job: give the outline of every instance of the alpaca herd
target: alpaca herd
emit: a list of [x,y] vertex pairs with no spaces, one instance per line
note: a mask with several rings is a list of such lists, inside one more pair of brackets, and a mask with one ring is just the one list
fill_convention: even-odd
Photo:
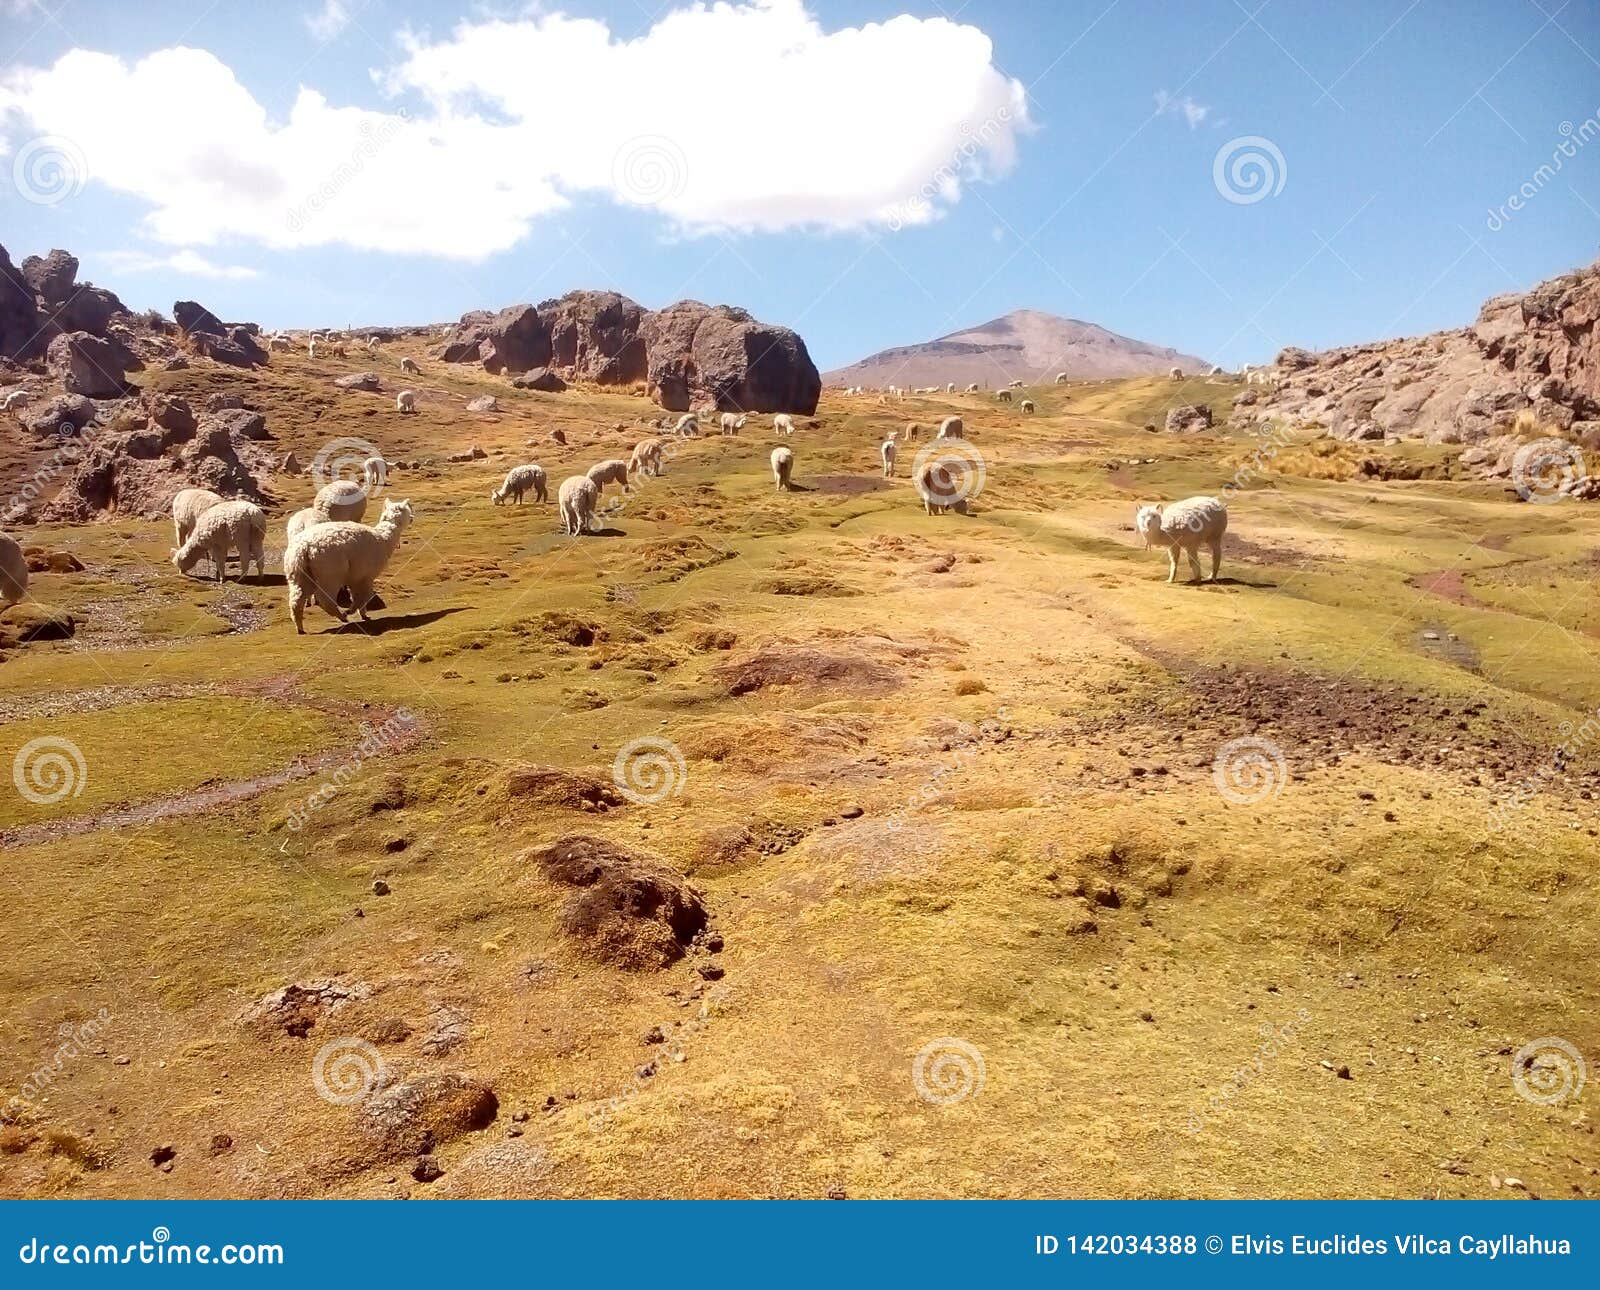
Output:
[[[283,568],[295,631],[304,634],[304,610],[312,602],[343,624],[354,612],[364,621],[378,580],[415,515],[409,501],[387,501],[376,524],[362,524],[370,494],[386,485],[388,468],[381,455],[363,461],[360,481],[336,480],[319,489],[311,505],[292,513],[287,522]],[[173,496],[172,513],[176,545],[170,554],[175,568],[188,575],[208,560],[211,577],[220,582],[230,556],[238,559],[240,575],[264,574],[265,514],[248,500],[227,500],[206,489],[188,488]],[[1201,496],[1168,505],[1140,506],[1133,527],[1147,549],[1158,547],[1169,553],[1169,583],[1175,580],[1180,552],[1187,559],[1196,581],[1202,580],[1199,550],[1210,549],[1212,581],[1218,576],[1228,511],[1220,499]],[[561,482],[556,497],[562,533],[573,538],[595,530],[603,490],[613,487],[628,495],[633,480],[662,475],[664,448],[661,437],[639,440],[628,458],[608,458]],[[946,456],[923,462],[924,452],[913,469],[913,481],[929,516],[967,511],[967,462]],[[494,505],[548,502],[550,489],[544,467],[532,462],[513,466],[488,496]],[[0,535],[0,609],[18,601],[27,590],[28,572],[19,545]],[[921,426],[913,421],[880,442],[882,478],[894,479],[901,447],[921,437]],[[782,443],[769,456],[776,491],[792,491],[796,453]],[[698,437],[703,410],[684,413],[663,434],[680,438]],[[932,438],[938,441],[965,441],[967,430],[961,415],[944,416]],[[722,434],[735,435],[748,424],[748,414],[716,413]],[[793,438],[796,418],[780,412],[772,417],[773,434]],[[397,404],[400,411],[414,410],[414,395],[404,390]],[[1022,410],[1033,412],[1033,401],[1023,400]],[[1011,387],[996,392],[1009,401]]]

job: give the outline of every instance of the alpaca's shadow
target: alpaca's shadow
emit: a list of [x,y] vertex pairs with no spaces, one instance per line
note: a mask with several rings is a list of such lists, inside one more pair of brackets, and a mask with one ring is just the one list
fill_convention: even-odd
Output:
[[1186,579],[1180,580],[1182,585],[1195,588],[1216,587],[1236,587],[1252,589],[1275,589],[1279,584],[1268,581],[1249,581],[1232,577],[1224,576],[1199,582]]
[[273,588],[284,588],[288,582],[282,573],[264,574],[259,573],[253,576],[241,577],[234,580],[240,585],[254,587]]
[[363,621],[357,619],[325,630],[322,634],[343,634],[382,635],[391,631],[412,629],[429,625],[448,615],[464,611],[465,607],[452,607],[444,609],[419,613],[397,615]]
[[806,486],[796,483],[791,483],[788,487],[786,491],[793,493],[808,493],[818,491],[815,487]]
[[626,531],[612,527],[586,530],[581,536],[592,537],[613,538],[626,536]]

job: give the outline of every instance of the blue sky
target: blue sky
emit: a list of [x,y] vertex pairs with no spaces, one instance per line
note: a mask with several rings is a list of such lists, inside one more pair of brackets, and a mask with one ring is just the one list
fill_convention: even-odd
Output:
[[[1600,5],[1580,0],[1387,0],[946,4],[761,0],[787,13],[765,25],[729,8],[697,25],[657,27],[681,5],[575,0],[558,11],[605,25],[539,31],[555,10],[351,0],[189,4],[0,0],[0,238],[14,258],[60,245],[81,256],[84,274],[141,307],[197,297],[221,314],[273,326],[428,321],[584,287],[612,287],[652,307],[686,296],[736,304],[800,330],[823,368],[1032,306],[1229,364],[1266,359],[1284,344],[1319,347],[1465,324],[1485,297],[1522,287],[1600,256]],[[344,132],[373,150],[347,193],[331,188],[312,235],[286,231],[280,205],[352,153]],[[206,53],[159,59],[124,85],[112,63],[56,63],[76,50],[114,56],[125,68],[173,47]],[[75,173],[63,194],[36,165],[55,146]],[[838,34],[905,16],[865,41]],[[423,214],[391,222],[397,202]]]

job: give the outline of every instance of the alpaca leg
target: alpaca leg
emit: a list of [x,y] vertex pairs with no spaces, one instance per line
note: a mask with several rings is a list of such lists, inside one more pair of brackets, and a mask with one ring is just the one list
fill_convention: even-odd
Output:
[[1220,568],[1222,548],[1222,541],[1219,536],[1211,542],[1211,561],[1212,565],[1211,580],[1216,581]]
[[1167,581],[1170,584],[1174,582],[1177,569],[1177,561],[1176,548],[1169,548],[1168,552],[1169,556],[1169,575]]
[[1197,583],[1203,581],[1202,569],[1200,563],[1197,545],[1191,545],[1185,548],[1185,554],[1192,576],[1191,581]]
[[364,621],[368,619],[367,606],[374,593],[373,580],[364,580],[351,585],[349,589],[353,608]]
[[305,606],[306,592],[299,584],[291,582],[289,592],[289,601],[291,617],[296,629],[297,634],[304,634],[303,618]]

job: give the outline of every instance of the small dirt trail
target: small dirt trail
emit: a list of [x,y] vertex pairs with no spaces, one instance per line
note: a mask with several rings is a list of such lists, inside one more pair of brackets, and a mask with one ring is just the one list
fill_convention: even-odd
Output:
[[120,804],[89,814],[39,822],[0,832],[0,847],[27,846],[102,830],[138,826],[209,811],[246,801],[280,786],[344,765],[358,766],[406,751],[417,743],[424,729],[422,720],[410,709],[330,698],[300,691],[289,676],[281,676],[262,681],[228,685],[156,685],[145,687],[107,687],[32,701],[31,710],[0,712],[4,719],[106,708],[202,695],[263,699],[299,706],[350,723],[354,741],[308,757],[299,757],[285,766],[245,779],[208,781],[195,788],[130,805]]

